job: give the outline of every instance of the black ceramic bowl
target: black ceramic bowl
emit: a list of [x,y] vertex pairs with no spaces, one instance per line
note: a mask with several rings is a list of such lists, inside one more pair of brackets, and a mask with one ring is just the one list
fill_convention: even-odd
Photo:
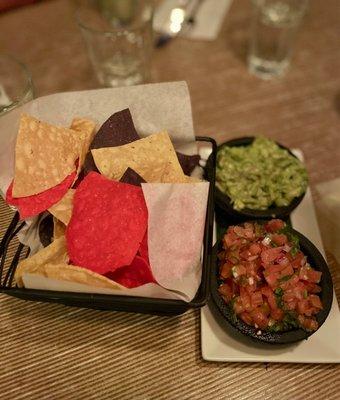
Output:
[[[224,193],[215,185],[215,203],[222,212],[231,217],[238,220],[257,219],[266,219],[275,218],[286,219],[293,210],[299,205],[303,198],[304,194],[298,197],[294,198],[288,206],[280,207],[271,207],[265,210],[256,210],[245,208],[241,210],[235,210],[228,195]],[[245,146],[249,145],[254,141],[255,137],[242,137],[225,142],[217,147],[217,155],[219,150],[225,146],[233,147],[234,146]],[[296,157],[289,149],[277,143],[280,147],[286,149],[292,156]]]
[[[278,333],[274,333],[263,330],[261,331],[245,323],[241,319],[236,318],[230,306],[226,304],[218,292],[218,288],[221,282],[219,278],[219,268],[217,254],[221,250],[222,242],[220,239],[213,248],[212,265],[213,269],[210,284],[211,296],[209,306],[212,310],[220,325],[228,331],[232,330],[250,340],[270,344],[287,344],[297,342],[306,339],[316,331],[310,332],[306,331],[300,328]],[[299,238],[300,246],[301,251],[307,256],[307,260],[314,269],[322,272],[322,276],[320,284],[322,290],[320,296],[323,305],[323,309],[316,316],[320,328],[326,319],[330,311],[333,298],[333,288],[332,279],[326,262],[321,254],[315,246],[304,236],[292,228],[291,232]]]

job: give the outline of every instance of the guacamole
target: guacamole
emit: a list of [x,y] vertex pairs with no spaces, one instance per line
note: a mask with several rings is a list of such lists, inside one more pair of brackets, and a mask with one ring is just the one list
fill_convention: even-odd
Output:
[[272,140],[262,137],[257,137],[251,145],[243,146],[224,146],[217,152],[216,183],[217,187],[231,199],[234,209],[239,210],[246,208],[256,210],[263,210],[273,207],[277,207],[288,206],[294,198],[298,197],[306,191],[308,183],[308,179],[306,170],[303,164],[286,150],[281,148]]

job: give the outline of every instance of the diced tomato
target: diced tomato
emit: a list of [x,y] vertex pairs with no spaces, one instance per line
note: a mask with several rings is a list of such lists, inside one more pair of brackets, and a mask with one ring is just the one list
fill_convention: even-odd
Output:
[[272,289],[267,286],[262,288],[261,287],[261,291],[263,295],[267,298],[267,301],[272,311],[278,308],[277,305],[274,293],[273,293]]
[[240,314],[240,313],[244,312],[244,309],[241,298],[239,297],[237,297],[234,302],[233,307],[234,310],[236,314]]
[[295,301],[296,301],[295,293],[294,289],[288,289],[284,292],[283,297],[284,302],[289,303]]
[[268,317],[270,314],[271,310],[267,301],[264,301],[262,305],[260,307],[263,313]]
[[321,279],[322,273],[322,272],[311,269],[309,269],[307,275],[308,273],[308,281],[314,283],[319,283]]
[[251,294],[251,303],[253,308],[255,308],[263,304],[263,302],[262,293],[259,291],[257,291]]
[[232,272],[231,270],[233,266],[233,264],[229,262],[225,262],[220,269],[220,276],[224,279],[226,279],[232,277]]
[[287,265],[289,266],[282,266],[285,268],[281,270],[280,275],[280,279],[281,277],[290,276],[294,274],[294,271],[292,267],[290,266],[292,265]]
[[298,315],[298,320],[302,327],[307,330],[311,331],[315,331],[318,327],[318,322],[313,318],[307,318],[302,315]]
[[273,309],[270,314],[271,318],[277,321],[281,321],[282,320],[284,316],[284,311],[279,308],[275,309]]
[[251,255],[250,251],[249,250],[245,250],[241,252],[240,253],[240,257],[244,260],[248,260],[248,259]]
[[320,293],[321,291],[321,287],[318,285],[314,283],[309,282],[305,282],[306,289],[308,293],[317,294],[315,293]]
[[240,287],[240,295],[242,303],[243,306],[246,311],[251,311],[252,309],[251,300],[250,296],[246,290],[242,287]]
[[240,318],[247,324],[249,325],[253,325],[253,320],[251,316],[248,312],[241,312],[243,313],[239,314]]
[[308,316],[312,316],[312,310],[310,305],[307,299],[302,299],[298,301],[297,305],[297,309],[298,313],[304,315]]
[[291,311],[296,309],[297,303],[297,301],[295,300],[293,300],[289,302],[285,302],[285,307],[286,309]]
[[306,266],[304,266],[299,269],[299,279],[303,280],[308,281],[308,272],[309,268]]
[[292,286],[296,285],[299,281],[299,277],[295,274],[293,274],[287,282],[287,285],[292,287]]
[[240,264],[238,265],[233,267],[233,276],[236,278],[243,275],[246,275],[247,271],[246,267]]
[[272,241],[278,246],[284,246],[288,241],[287,236],[283,234],[273,234],[271,237]]
[[279,274],[278,272],[274,273],[267,273],[269,274],[265,275],[265,279],[267,282],[269,286],[273,287],[277,286],[278,282]]
[[294,269],[295,269],[299,268],[305,264],[305,257],[304,255],[300,250],[294,257],[290,255],[290,256],[292,259],[291,264]]
[[232,300],[233,296],[232,289],[230,285],[226,283],[223,283],[218,289],[219,293],[222,295],[226,302],[230,302]]
[[259,244],[255,243],[254,243],[249,246],[249,250],[252,255],[259,255],[257,254],[261,253],[261,246]]
[[284,266],[288,266],[290,265],[290,261],[289,261],[288,257],[287,257],[283,254],[282,254],[277,258],[276,262],[281,266],[286,267]]
[[263,329],[267,328],[268,324],[269,321],[267,317],[259,307],[255,309],[250,313],[250,314],[253,320],[254,324],[256,324],[259,328]]
[[280,256],[282,249],[281,247],[278,247],[274,248],[269,248],[266,250],[262,251],[261,255],[261,259],[265,266],[271,263],[277,259]]
[[266,231],[273,233],[278,231],[282,229],[284,227],[285,223],[281,220],[277,219],[274,219],[265,224],[265,227]]
[[247,238],[248,236],[252,234],[252,232],[247,229],[240,226],[234,226],[234,228],[233,230],[236,235],[243,238]]
[[321,310],[323,307],[320,299],[319,296],[312,294],[308,296],[308,299],[311,305],[317,309]]
[[234,245],[234,244],[238,243],[238,238],[236,234],[234,233],[233,229],[229,228],[226,235],[224,235],[223,240],[224,247],[227,249]]

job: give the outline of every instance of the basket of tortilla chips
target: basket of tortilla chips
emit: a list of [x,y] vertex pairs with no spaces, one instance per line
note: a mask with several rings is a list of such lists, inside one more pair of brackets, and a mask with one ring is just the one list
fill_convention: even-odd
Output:
[[[212,235],[214,171],[204,171],[197,144],[210,144],[215,152],[215,142],[209,138],[176,142],[176,125],[179,119],[187,119],[182,110],[177,111],[172,102],[165,100],[161,111],[175,114],[168,133],[165,126],[155,132],[158,112],[154,110],[160,95],[173,97],[175,92],[182,91],[177,108],[187,107],[188,98],[186,86],[180,83],[82,92],[68,94],[59,94],[36,100],[7,116],[8,122],[15,121],[16,134],[9,135],[14,154],[12,170],[8,167],[0,178],[1,189],[5,187],[5,201],[17,211],[0,244],[1,266],[1,290],[7,294],[31,300],[54,301],[70,305],[103,309],[166,314],[178,314],[191,307],[199,307],[206,303],[208,292],[208,277]],[[111,106],[105,102],[105,109],[115,110],[112,114],[105,114],[94,99],[99,95],[101,104],[109,94],[120,97],[120,104],[110,100]],[[20,241],[13,258],[7,258],[8,249],[17,234]],[[142,117],[137,113],[142,104],[148,109],[149,117]],[[0,153],[0,166],[7,159]],[[40,110],[49,108],[49,101],[54,106],[45,113]],[[74,105],[65,110],[67,101]]]

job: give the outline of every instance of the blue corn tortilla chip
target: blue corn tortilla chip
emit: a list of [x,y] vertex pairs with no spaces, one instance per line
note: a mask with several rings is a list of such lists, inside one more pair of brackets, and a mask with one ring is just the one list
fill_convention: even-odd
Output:
[[176,153],[177,157],[185,175],[190,175],[194,169],[195,167],[199,165],[200,157],[199,155],[187,155],[177,152]]
[[141,183],[145,183],[146,181],[136,172],[132,169],[131,168],[127,168],[120,180],[120,182],[131,184],[137,186],[141,186]]
[[39,223],[38,227],[39,237],[40,241],[44,247],[46,247],[50,244],[51,244],[53,236],[53,216],[50,214],[48,214],[42,218]]
[[99,172],[96,167],[90,150],[93,149],[108,147],[114,147],[124,145],[134,141],[140,139],[135,128],[129,109],[125,109],[115,113],[108,118],[100,128],[94,138],[90,146],[90,148],[85,160],[83,171],[83,176],[92,171]]

